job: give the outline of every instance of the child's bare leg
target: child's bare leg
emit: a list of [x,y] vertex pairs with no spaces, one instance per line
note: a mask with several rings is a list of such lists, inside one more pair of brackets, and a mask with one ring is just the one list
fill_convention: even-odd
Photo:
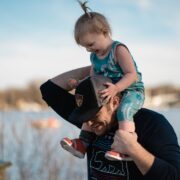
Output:
[[83,123],[79,137],[83,142],[87,149],[90,143],[92,143],[93,139],[94,140],[96,136],[92,131],[91,128],[86,124],[88,123]]
[[[118,152],[116,152],[112,150],[108,151],[107,151],[105,155],[106,158],[113,161],[116,160],[121,160],[130,161],[132,160],[128,155],[122,154]],[[124,121],[120,121],[118,122],[119,128],[120,129],[125,131],[129,131],[127,132],[131,133],[135,132],[135,125],[133,121],[127,120],[122,120]]]
[[120,121],[118,122],[119,126],[119,129],[130,132],[135,132],[135,125],[133,121],[127,120],[122,120],[124,121]]

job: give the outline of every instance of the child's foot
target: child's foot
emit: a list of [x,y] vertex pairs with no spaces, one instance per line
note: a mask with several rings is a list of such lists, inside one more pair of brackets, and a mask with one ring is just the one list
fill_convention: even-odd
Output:
[[72,140],[66,137],[67,138],[63,138],[60,142],[60,143],[62,147],[63,148],[69,152],[73,155],[82,159],[84,158],[86,152],[86,148],[82,140],[80,139],[72,139]]
[[112,161],[132,161],[132,158],[130,156],[123,154],[113,151],[107,151],[105,154],[105,158]]

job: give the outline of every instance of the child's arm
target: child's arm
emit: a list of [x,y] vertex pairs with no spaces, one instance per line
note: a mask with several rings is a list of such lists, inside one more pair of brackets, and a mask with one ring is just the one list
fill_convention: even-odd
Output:
[[114,97],[118,92],[122,92],[123,91],[136,81],[138,77],[137,74],[136,69],[134,65],[134,63],[130,54],[127,48],[123,46],[117,46],[115,53],[115,58],[117,62],[122,69],[124,74],[123,78],[119,80],[116,84],[108,83],[106,83],[107,87],[106,89],[100,92],[102,97],[106,98],[108,100],[112,97]]
[[118,89],[118,92],[121,92],[127,88],[136,81],[137,81],[137,77],[138,78],[135,66],[131,56],[127,48],[123,46],[118,46],[116,50],[116,58],[117,62],[122,69],[124,73],[124,75],[122,79],[114,85],[116,85]]

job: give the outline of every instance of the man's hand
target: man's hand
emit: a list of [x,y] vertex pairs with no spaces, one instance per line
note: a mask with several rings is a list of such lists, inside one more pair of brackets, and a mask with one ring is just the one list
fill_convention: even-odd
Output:
[[78,81],[76,79],[70,78],[69,80],[68,78],[67,85],[69,86],[70,90],[75,89],[78,85]]
[[127,154],[129,155],[134,147],[138,143],[137,140],[137,134],[135,132],[131,133],[123,130],[117,130],[115,135],[114,137],[114,141],[111,147],[113,147],[111,148],[117,152],[124,153],[122,154]]
[[112,144],[112,148],[114,151],[129,155],[133,160],[136,165],[142,174],[145,175],[149,170],[152,166],[155,158],[155,156],[149,152],[137,142],[137,135],[134,131],[134,133],[130,133],[126,131],[122,130],[117,130],[114,139],[114,143]]

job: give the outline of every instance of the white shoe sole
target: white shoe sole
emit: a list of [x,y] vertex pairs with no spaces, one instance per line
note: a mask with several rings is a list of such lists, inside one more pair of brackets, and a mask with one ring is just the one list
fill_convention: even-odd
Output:
[[128,157],[124,158],[119,156],[119,157],[108,154],[105,154],[105,158],[111,161],[132,161],[132,158]]
[[63,140],[60,141],[60,143],[63,149],[64,149],[69,152],[73,155],[81,159],[83,159],[85,155],[81,153],[81,152],[76,150],[72,147],[72,143],[70,143],[67,141],[63,139]]

